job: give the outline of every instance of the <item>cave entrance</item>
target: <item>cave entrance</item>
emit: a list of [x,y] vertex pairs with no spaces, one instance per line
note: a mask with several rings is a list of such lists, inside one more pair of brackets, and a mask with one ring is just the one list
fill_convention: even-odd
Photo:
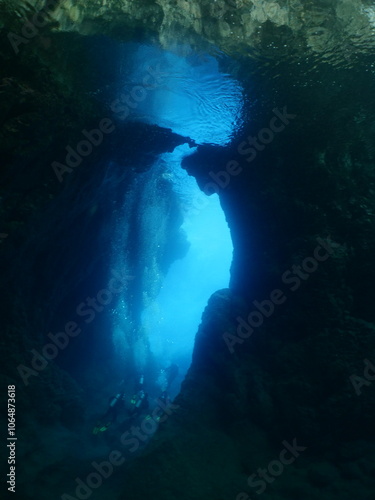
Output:
[[[157,188],[157,179],[152,182],[151,177],[161,176],[170,183],[178,198],[183,219],[181,226],[190,247],[184,256],[174,261],[169,268],[158,294],[142,311],[140,327],[146,335],[151,351],[162,368],[176,363],[180,368],[180,382],[190,365],[195,336],[203,311],[211,294],[219,289],[228,287],[233,248],[229,229],[217,193],[208,196],[201,191],[196,180],[181,168],[182,159],[195,152],[200,145],[207,145],[221,147],[229,143],[241,124],[243,108],[243,92],[238,82],[222,69],[227,59],[222,55],[195,54],[189,47],[180,47],[178,52],[167,52],[155,47],[137,44],[127,44],[123,47],[126,71],[121,77],[121,91],[111,107],[120,119],[145,123],[171,129],[174,133],[186,138],[186,143],[159,157],[150,171],[145,173],[147,177],[143,190],[150,191],[145,201],[151,206],[143,211],[143,218],[154,218],[156,231],[162,223],[160,217],[161,206],[165,202],[160,199],[160,207],[156,206],[154,192]],[[140,347],[136,362],[137,371],[143,371],[146,360],[145,349]],[[150,238],[147,251],[158,252],[159,241]],[[121,347],[121,332],[118,328],[115,338],[116,345]],[[175,393],[179,388],[179,384],[175,384]]]
[[[163,155],[162,160],[169,176],[180,199],[184,217],[181,229],[185,234],[189,247],[184,257],[173,262],[169,269],[157,298],[142,313],[142,323],[150,343],[151,350],[164,368],[176,364],[180,367],[180,380],[184,377],[190,365],[195,335],[198,329],[202,313],[211,294],[219,289],[228,287],[233,248],[229,229],[217,194],[208,197],[200,191],[194,178],[181,169],[181,158],[190,153],[187,145],[178,147],[173,153]],[[163,375],[159,382],[163,385]]]

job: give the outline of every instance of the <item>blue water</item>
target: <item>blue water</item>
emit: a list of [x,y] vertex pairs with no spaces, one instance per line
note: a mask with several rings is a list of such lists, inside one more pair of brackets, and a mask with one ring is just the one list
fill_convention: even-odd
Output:
[[[188,175],[181,167],[181,159],[195,151],[186,144],[176,148],[174,152],[162,155],[154,168],[170,181],[179,197],[184,218],[183,228],[190,244],[189,251],[183,259],[175,261],[170,268],[157,298],[143,312],[142,323],[149,339],[152,352],[163,366],[176,362],[185,371],[190,363],[195,337],[203,311],[211,294],[217,290],[228,286],[233,248],[229,230],[217,193],[209,197],[200,191],[194,178]],[[243,103],[242,92],[237,82],[228,75],[220,72],[218,60],[210,56],[195,57],[190,53],[184,57],[152,47],[133,44],[131,54],[131,71],[124,80],[121,90],[125,95],[141,82],[150,66],[158,71],[157,88],[146,89],[143,98],[133,106],[126,120],[134,120],[169,128],[174,132],[192,139],[198,144],[224,145],[230,142],[235,129],[240,126]],[[114,331],[114,341],[118,350],[126,347],[121,328]],[[143,218],[155,217],[155,206],[153,211],[145,209]],[[126,307],[123,303],[120,314],[126,314]],[[151,251],[157,250],[149,242]],[[148,220],[141,222],[146,228]],[[126,48],[128,61],[129,66],[129,50]]]
[[[125,78],[121,86],[121,92],[125,97],[137,86],[142,85],[143,80],[150,66],[158,78],[149,79],[150,85],[145,87],[143,100],[134,104],[129,110],[131,115],[126,119],[137,120],[167,128],[171,128],[174,132],[191,138],[198,144],[211,144],[224,145],[230,142],[235,130],[239,128],[242,122],[243,104],[243,96],[241,87],[230,75],[220,72],[220,60],[208,55],[198,56],[191,52],[184,58],[177,53],[167,52],[152,46],[138,45],[132,45],[131,56],[131,74]],[[188,47],[180,48],[179,52],[189,52]],[[129,48],[125,48],[128,64],[129,54]]]
[[143,323],[149,336],[152,350],[164,363],[174,362],[185,357],[190,359],[196,334],[203,311],[210,295],[217,290],[228,286],[233,248],[228,226],[217,194],[208,197],[200,191],[194,178],[180,168],[181,158],[189,152],[188,146],[181,146],[172,153],[164,155],[162,159],[169,168],[168,172],[174,183],[175,189],[180,195],[185,214],[185,218],[182,228],[185,232],[190,243],[189,251],[183,259],[175,261],[170,268],[159,295],[153,304],[144,311]]

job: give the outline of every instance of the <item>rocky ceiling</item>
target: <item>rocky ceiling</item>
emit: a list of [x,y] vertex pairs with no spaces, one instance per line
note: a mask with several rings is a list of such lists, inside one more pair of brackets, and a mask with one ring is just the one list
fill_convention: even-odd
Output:
[[2,0],[3,18],[17,14],[21,28],[25,18],[29,19],[41,12],[48,12],[50,25],[54,31],[67,32],[75,31],[84,34],[106,34],[125,40],[136,37],[157,40],[165,47],[172,48],[177,40],[202,48],[212,45],[231,55],[246,55],[270,58],[290,57],[305,58],[314,55],[333,64],[350,64],[353,53],[365,52],[375,45],[375,6],[368,0],[320,0],[316,1],[296,0],[140,0],[28,0]]

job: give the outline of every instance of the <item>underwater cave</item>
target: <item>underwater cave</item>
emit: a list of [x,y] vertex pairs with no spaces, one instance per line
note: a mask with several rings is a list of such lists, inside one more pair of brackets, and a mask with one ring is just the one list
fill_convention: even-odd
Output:
[[367,0],[306,1],[258,0],[92,0],[2,0],[0,89],[2,162],[0,172],[1,360],[2,498],[81,500],[254,500],[375,500],[375,358],[374,271],[375,237],[375,7]]

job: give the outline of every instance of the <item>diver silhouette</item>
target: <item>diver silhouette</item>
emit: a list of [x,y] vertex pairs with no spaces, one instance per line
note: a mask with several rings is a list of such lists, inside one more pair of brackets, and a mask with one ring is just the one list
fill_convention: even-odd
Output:
[[130,414],[131,418],[135,418],[139,416],[149,408],[149,404],[148,393],[147,393],[142,389],[134,396],[133,397],[131,403],[134,405],[130,412]]
[[119,393],[109,398],[109,407],[103,417],[98,421],[93,430],[93,434],[97,434],[99,432],[103,432],[107,430],[109,426],[117,421],[118,416],[120,412],[124,407],[125,397],[124,393]]

